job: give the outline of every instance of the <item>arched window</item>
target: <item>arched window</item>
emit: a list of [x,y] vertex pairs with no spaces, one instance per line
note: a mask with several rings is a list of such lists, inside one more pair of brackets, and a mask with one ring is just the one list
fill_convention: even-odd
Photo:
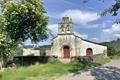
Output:
[[67,25],[67,31],[70,31],[70,25]]
[[93,51],[92,48],[87,48],[86,51],[86,55],[88,56],[92,56],[93,55]]
[[64,31],[64,25],[61,25],[61,31]]

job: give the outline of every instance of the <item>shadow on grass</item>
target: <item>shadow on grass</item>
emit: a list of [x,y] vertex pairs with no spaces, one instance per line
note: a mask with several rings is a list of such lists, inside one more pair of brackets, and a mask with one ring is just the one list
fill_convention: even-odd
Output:
[[73,73],[73,76],[79,75],[83,72],[90,71],[91,76],[94,76],[94,80],[120,80],[120,68],[110,66],[106,66],[106,67],[101,66],[101,64],[95,63],[83,63],[81,64],[76,64],[72,65],[74,66],[74,68],[69,70],[70,73]]
[[70,73],[74,73],[74,76],[79,74],[83,71],[86,71],[92,68],[94,68],[98,66],[101,66],[101,64],[95,63],[90,62],[92,63],[86,63],[82,62],[84,63],[77,63],[73,64],[73,68],[69,70]]
[[110,67],[104,67],[93,69],[91,71],[91,75],[95,77],[95,79],[93,80],[120,80],[120,68],[115,68],[117,67],[108,66]]

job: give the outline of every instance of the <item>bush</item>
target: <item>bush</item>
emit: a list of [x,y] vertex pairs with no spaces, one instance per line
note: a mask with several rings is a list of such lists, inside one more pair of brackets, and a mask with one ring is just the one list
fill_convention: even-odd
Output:
[[118,53],[116,49],[110,46],[108,46],[108,56],[111,56],[119,54]]

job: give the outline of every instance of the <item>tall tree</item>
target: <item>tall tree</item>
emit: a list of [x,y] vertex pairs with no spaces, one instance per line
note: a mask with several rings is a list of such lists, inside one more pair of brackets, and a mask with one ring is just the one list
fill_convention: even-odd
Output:
[[3,9],[3,15],[5,19],[6,23],[6,27],[5,29],[9,35],[11,39],[13,39],[15,41],[24,41],[28,39],[30,39],[34,42],[38,42],[38,41],[46,39],[48,36],[47,32],[47,28],[46,26],[48,22],[48,18],[45,14],[46,12],[43,6],[43,2],[40,0],[21,0],[18,2],[13,1],[15,0],[4,0],[2,7]]
[[[15,52],[14,49],[16,48],[17,44],[17,42],[13,42],[12,39],[11,40],[8,34],[7,36],[7,32],[5,30],[5,23],[6,25],[5,20],[1,15],[0,17],[0,64],[4,64],[5,64],[5,63],[8,59],[9,58],[13,56]],[[1,68],[2,65],[0,65]]]
[[28,39],[30,39],[34,42],[36,43],[37,42],[46,39],[48,37],[47,30],[48,17],[45,14],[46,12],[43,6],[43,2],[40,0],[8,0],[3,0],[2,5],[2,13],[0,17],[0,62],[4,62],[10,57],[14,55],[13,53],[15,53],[15,47],[17,47],[18,43],[18,42],[22,42]]

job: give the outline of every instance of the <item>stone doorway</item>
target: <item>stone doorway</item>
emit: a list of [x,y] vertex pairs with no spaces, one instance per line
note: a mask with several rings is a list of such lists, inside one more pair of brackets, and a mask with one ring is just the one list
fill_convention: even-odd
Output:
[[93,51],[92,48],[87,48],[86,53],[87,56],[92,56],[93,55]]
[[64,58],[70,58],[70,47],[68,46],[64,46],[63,49]]

